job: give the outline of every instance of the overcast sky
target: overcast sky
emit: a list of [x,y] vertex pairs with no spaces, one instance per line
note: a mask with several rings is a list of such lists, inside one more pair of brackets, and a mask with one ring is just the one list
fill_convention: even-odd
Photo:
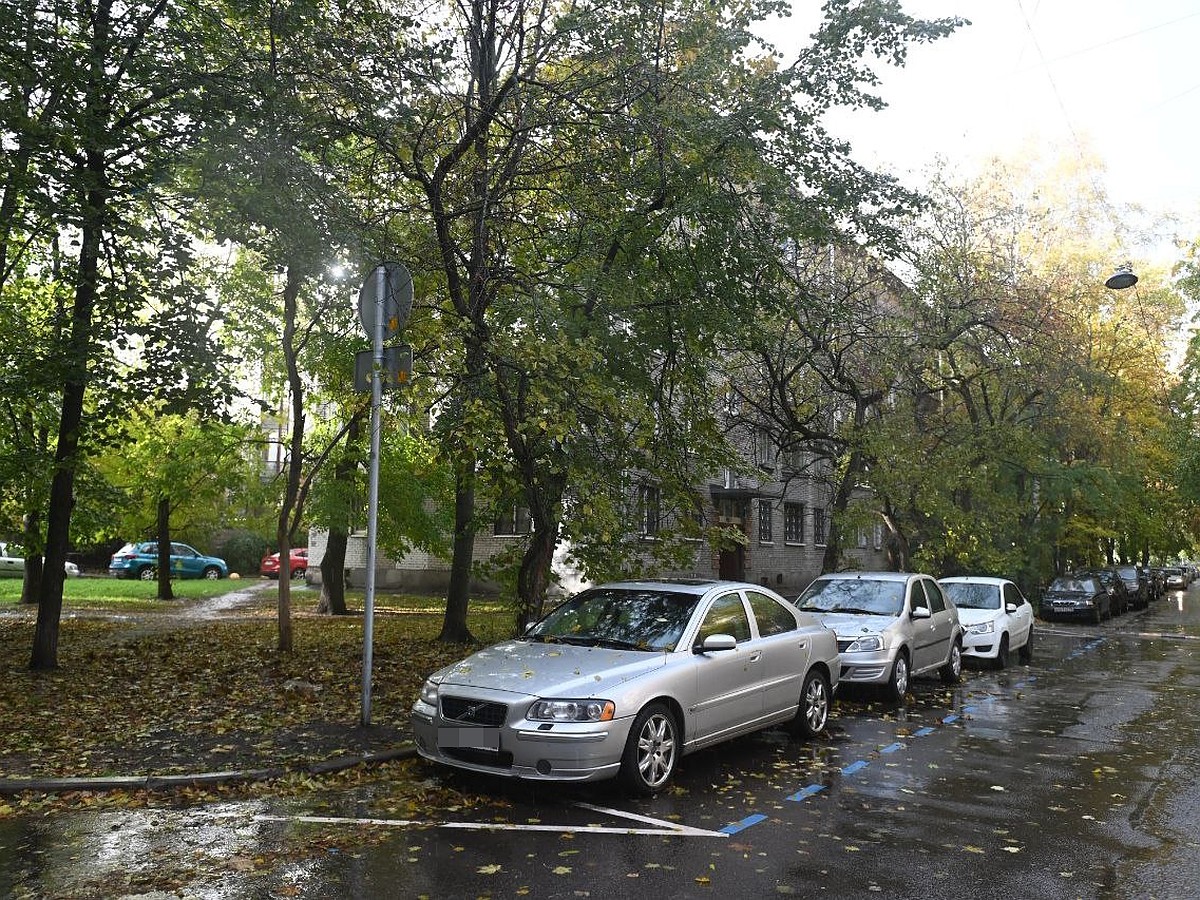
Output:
[[[890,108],[880,113],[864,111],[830,120],[835,132],[850,139],[861,161],[891,169],[911,184],[938,154],[968,172],[987,156],[1012,152],[1031,141],[1076,152],[1083,145],[1100,155],[1107,167],[1107,187],[1113,204],[1140,203],[1156,211],[1170,211],[1187,218],[1186,236],[1196,238],[1200,210],[1200,0],[904,0],[904,11],[919,17],[961,16],[973,22],[946,39],[912,49],[905,69],[884,69],[882,94]],[[807,34],[817,19],[820,0],[794,0],[793,34]],[[785,51],[790,40],[787,29],[772,32]]]

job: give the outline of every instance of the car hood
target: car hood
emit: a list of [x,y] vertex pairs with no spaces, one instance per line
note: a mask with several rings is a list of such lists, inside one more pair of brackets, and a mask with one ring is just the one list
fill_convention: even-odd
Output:
[[960,623],[965,626],[974,625],[1001,618],[1002,611],[995,609],[965,608],[960,606],[958,609]]
[[863,634],[875,634],[883,632],[892,626],[898,621],[898,617],[892,616],[856,614],[829,612],[823,613],[815,612],[811,613],[826,627],[834,631],[838,638],[852,639]]
[[435,674],[443,686],[498,689],[528,695],[574,697],[602,696],[617,686],[665,666],[668,654],[664,652],[645,652],[518,641],[513,640],[489,647]]

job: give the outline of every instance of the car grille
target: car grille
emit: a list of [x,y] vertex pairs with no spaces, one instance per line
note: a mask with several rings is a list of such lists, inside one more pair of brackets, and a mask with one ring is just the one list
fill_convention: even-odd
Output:
[[839,652],[846,652],[853,642],[852,640],[837,640],[837,648]]
[[441,698],[441,711],[444,719],[472,725],[495,727],[503,725],[507,717],[508,707],[504,704],[458,697],[445,696]]

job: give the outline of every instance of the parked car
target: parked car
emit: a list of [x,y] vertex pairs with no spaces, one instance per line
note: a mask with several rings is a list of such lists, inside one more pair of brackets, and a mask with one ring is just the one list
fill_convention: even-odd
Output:
[[1165,573],[1161,567],[1157,567],[1146,565],[1141,567],[1143,574],[1147,581],[1149,592],[1149,597],[1152,602],[1160,599],[1165,591]]
[[1166,590],[1184,590],[1187,586],[1186,575],[1181,567],[1168,567],[1165,569],[1166,577]]
[[957,609],[964,634],[963,653],[967,656],[989,661],[1002,669],[1008,664],[1010,651],[1016,650],[1022,663],[1032,661],[1034,610],[1014,582],[1003,578],[968,576],[940,578],[938,583]]
[[[25,572],[25,560],[23,556],[17,555],[10,555],[8,544],[0,542],[0,577],[13,577],[24,578]],[[79,565],[67,559],[64,563],[64,572],[67,577],[78,577],[82,574]]]
[[[295,579],[300,579],[305,577],[308,564],[308,548],[291,548],[289,552],[289,560],[290,578]],[[278,578],[280,573],[280,554],[277,552],[264,557],[260,564],[260,574],[265,577],[272,578]]]
[[1135,565],[1117,566],[1117,573],[1123,582],[1128,596],[1128,601],[1131,609],[1145,609],[1149,606],[1150,598],[1150,589],[1148,581],[1140,568]]
[[522,779],[584,781],[617,777],[633,793],[651,795],[668,785],[682,755],[774,724],[789,723],[798,734],[812,737],[825,729],[840,670],[835,635],[766,587],[727,581],[669,582],[614,582],[588,589],[565,601],[518,637],[479,652],[428,677],[410,718],[418,753],[426,759],[452,767]]
[[1059,617],[1082,617],[1096,624],[1111,617],[1111,594],[1096,575],[1074,575],[1058,577],[1052,582],[1043,595],[1040,610],[1042,618],[1048,620]]
[[[153,541],[126,544],[110,558],[109,575],[116,577],[135,578],[143,580],[153,580],[157,579],[158,543]],[[223,559],[202,554],[187,544],[172,541],[170,560],[171,578],[196,578],[217,579],[229,576],[228,567]]]
[[881,572],[850,572],[821,575],[795,600],[799,610],[810,613],[836,633],[842,667],[841,682],[881,685],[890,699],[898,703],[906,696],[911,678],[937,670],[945,683],[954,683],[961,677],[963,634],[957,609],[945,596],[935,580],[925,574]]
[[1122,615],[1132,607],[1132,601],[1124,581],[1118,573],[1115,567],[1104,567],[1077,570],[1073,574],[1082,577],[1095,577],[1110,594],[1110,616]]

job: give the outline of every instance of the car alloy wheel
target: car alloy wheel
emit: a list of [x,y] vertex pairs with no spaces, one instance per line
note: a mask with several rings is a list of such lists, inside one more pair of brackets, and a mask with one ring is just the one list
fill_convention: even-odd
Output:
[[902,652],[897,655],[894,662],[891,676],[888,684],[887,691],[889,698],[896,702],[902,702],[907,694],[909,678],[909,668],[907,656]]
[[952,684],[960,681],[962,670],[962,651],[961,644],[956,640],[952,645],[949,658],[944,666],[939,671],[943,683]]
[[825,730],[828,720],[830,705],[830,692],[827,678],[821,671],[815,669],[808,671],[802,688],[800,701],[793,731],[807,738],[815,737]]
[[636,718],[631,729],[623,757],[620,773],[625,784],[635,793],[646,796],[654,794],[668,783],[674,772],[678,757],[678,739],[676,722],[670,710],[662,703],[652,703],[643,709]]
[[153,567],[145,567],[138,571],[138,578],[143,581],[153,581],[157,579],[157,570]]

